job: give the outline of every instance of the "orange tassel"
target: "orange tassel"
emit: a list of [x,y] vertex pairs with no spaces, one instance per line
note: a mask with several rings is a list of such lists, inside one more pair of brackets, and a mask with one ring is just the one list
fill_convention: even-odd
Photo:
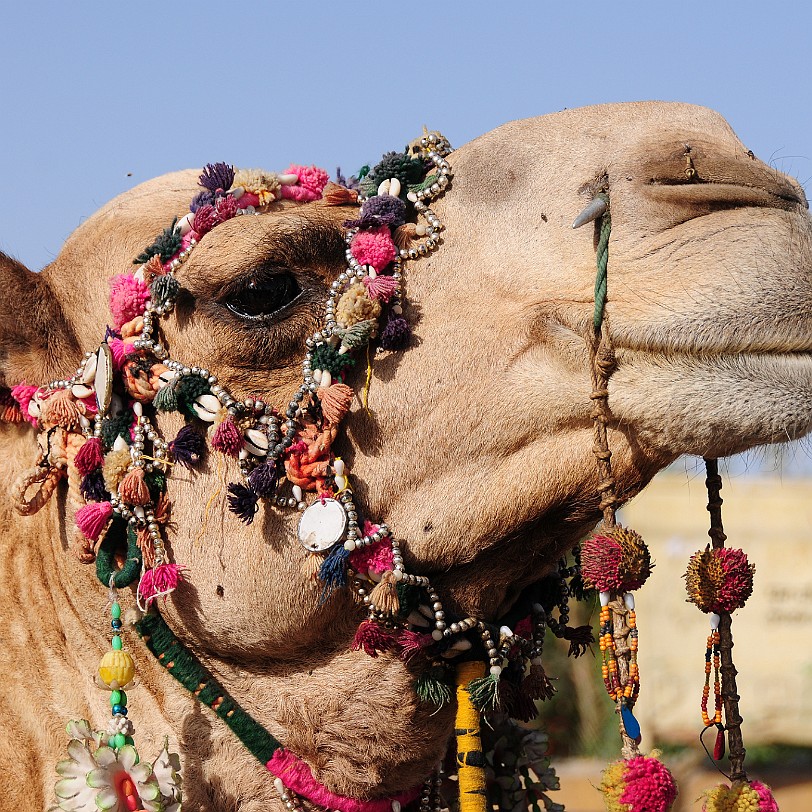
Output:
[[69,430],[74,428],[78,424],[80,415],[84,413],[84,406],[77,404],[76,400],[69,390],[61,390],[50,396],[45,402],[46,421],[53,424]]
[[119,496],[125,503],[133,505],[145,505],[150,503],[151,499],[148,487],[145,481],[145,476],[143,468],[135,468],[126,474],[119,485]]
[[354,190],[348,189],[335,183],[329,182],[325,187],[322,194],[322,200],[328,205],[333,206],[356,203],[358,198],[358,193]]
[[154,544],[149,532],[146,528],[140,528],[137,533],[137,545],[142,553],[144,565],[147,569],[152,568],[155,562],[154,549]]
[[338,424],[350,408],[354,394],[353,390],[345,384],[335,383],[328,387],[319,388],[318,395],[321,402],[322,411],[326,421],[331,424],[336,425]]
[[395,228],[393,235],[393,240],[399,249],[408,249],[412,242],[417,236],[415,224],[408,223]]

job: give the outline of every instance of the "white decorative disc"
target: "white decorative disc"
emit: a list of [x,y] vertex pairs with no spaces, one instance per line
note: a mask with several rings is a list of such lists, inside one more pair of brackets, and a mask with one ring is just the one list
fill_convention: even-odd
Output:
[[105,342],[100,345],[97,356],[94,385],[98,409],[103,416],[109,408],[112,395],[113,375],[113,357],[109,345]]
[[321,552],[328,549],[342,538],[346,529],[347,517],[343,507],[336,499],[325,499],[323,503],[319,499],[311,505],[303,512],[298,527],[298,537],[301,544],[308,550],[312,552]]

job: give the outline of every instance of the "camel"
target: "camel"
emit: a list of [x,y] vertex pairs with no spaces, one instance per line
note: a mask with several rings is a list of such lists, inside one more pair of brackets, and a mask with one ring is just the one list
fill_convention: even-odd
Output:
[[[599,519],[598,475],[593,456],[588,339],[592,326],[596,234],[592,225],[574,231],[570,224],[600,190],[609,190],[612,222],[606,319],[617,357],[609,385],[609,441],[619,501],[632,499],[662,468],[684,453],[718,457],[804,435],[812,429],[812,343],[808,300],[812,271],[812,227],[801,185],[753,157],[718,113],[692,105],[654,102],[588,107],[506,124],[450,153],[454,181],[433,206],[446,228],[439,250],[406,265],[404,311],[415,333],[407,350],[374,358],[367,409],[356,398],[334,445],[351,470],[356,498],[366,515],[393,528],[411,571],[430,576],[449,613],[500,621],[525,587],[541,578]],[[239,478],[238,461],[209,456],[195,473],[175,465],[166,487],[173,506],[167,544],[190,576],[159,609],[169,627],[254,719],[308,765],[316,779],[332,793],[358,799],[386,798],[420,784],[444,755],[453,724],[453,707],[436,708],[418,700],[413,686],[420,667],[386,652],[374,658],[349,646],[363,614],[345,589],[326,599],[307,582],[296,537],[299,515],[262,506],[249,526],[228,511],[225,483]],[[231,392],[285,408],[300,379],[305,340],[317,327],[330,284],[344,268],[344,221],[357,216],[357,207],[283,201],[257,216],[230,219],[204,237],[176,273],[180,287],[175,312],[161,319],[161,335],[173,356],[206,365]],[[62,486],[37,516],[18,516],[8,495],[2,498],[2,668],[0,762],[5,779],[0,809],[44,809],[53,804],[54,764],[65,753],[65,721],[84,718],[102,730],[110,712],[92,677],[110,641],[105,588],[69,550],[72,507]],[[0,384],[62,380],[106,336],[110,276],[131,269],[133,258],[190,205],[199,172],[190,169],[148,181],[112,201],[75,230],[55,260],[37,275],[4,255],[0,260]],[[215,812],[284,809],[267,771],[196,697],[172,679],[131,630],[124,635],[137,663],[137,685],[128,693],[140,751],[159,751],[165,738],[181,756],[185,808]],[[10,484],[36,460],[35,430],[25,422],[2,426],[2,480]],[[244,313],[244,284],[271,274],[283,279],[289,294],[278,314],[254,320]],[[183,420],[174,413],[156,419],[163,437],[175,436]],[[119,595],[125,618],[135,605],[134,587]],[[363,364],[349,375],[361,390]]]

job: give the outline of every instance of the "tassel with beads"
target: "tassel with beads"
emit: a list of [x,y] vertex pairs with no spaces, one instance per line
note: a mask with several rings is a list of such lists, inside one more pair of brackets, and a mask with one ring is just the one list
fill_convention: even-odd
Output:
[[496,673],[489,673],[488,675],[472,680],[468,686],[468,691],[470,695],[470,701],[478,711],[482,712],[488,709],[494,709],[498,708],[500,700],[499,693],[500,675]]
[[370,594],[370,599],[372,603],[378,610],[395,616],[400,610],[400,605],[397,588],[397,583],[394,574],[391,570],[387,570],[383,574],[380,581],[373,589]]

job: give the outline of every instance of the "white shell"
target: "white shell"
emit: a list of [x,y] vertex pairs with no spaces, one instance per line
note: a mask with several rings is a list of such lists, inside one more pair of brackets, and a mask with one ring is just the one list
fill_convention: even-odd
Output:
[[400,195],[401,189],[401,184],[398,178],[391,178],[390,181],[389,194],[396,197]]
[[197,397],[192,405],[192,407],[197,417],[206,422],[214,422],[215,418],[221,407],[220,401],[215,396],[208,394],[204,394]]
[[159,375],[159,379],[164,386],[177,378],[178,374],[175,370],[167,369]]
[[385,179],[379,186],[376,193],[380,196],[390,195],[390,190],[391,182],[389,179]]
[[94,384],[98,409],[99,413],[103,415],[107,413],[111,403],[113,380],[113,356],[109,346],[106,342],[101,344],[97,353],[97,359],[94,380]]
[[298,525],[298,537],[301,544],[308,550],[312,552],[320,552],[328,549],[342,538],[346,529],[347,515],[342,505],[336,499],[325,499],[323,503],[319,499],[311,505],[303,512]]
[[81,381],[86,384],[90,384],[94,381],[95,377],[97,362],[97,356],[93,353],[87,360],[83,369]]
[[124,438],[119,434],[114,441],[113,451],[121,451],[130,449],[128,445]]
[[255,456],[260,457],[267,455],[269,443],[268,436],[262,431],[255,429],[247,429],[244,434],[244,446],[246,450]]
[[31,417],[36,418],[40,417],[41,413],[41,406],[36,395],[29,400],[28,408],[28,412]]
[[244,187],[236,187],[229,191],[230,196],[235,200],[240,199],[244,195],[245,191]]
[[195,214],[191,212],[183,216],[178,222],[175,227],[175,230],[181,234],[181,236],[185,236],[188,232],[192,230],[192,224]]
[[326,388],[330,386],[332,382],[332,378],[331,373],[327,370],[322,370],[322,373],[320,383],[320,388]]
[[294,174],[280,174],[277,176],[281,185],[294,185],[298,183],[299,179],[298,175]]
[[71,392],[73,396],[80,399],[88,397],[94,393],[94,391],[92,387],[82,384],[74,384],[71,388]]
[[429,621],[419,612],[414,610],[407,616],[407,620],[411,625],[425,628],[430,625]]
[[411,191],[407,193],[407,198],[411,203],[417,202],[418,198],[416,193]]

